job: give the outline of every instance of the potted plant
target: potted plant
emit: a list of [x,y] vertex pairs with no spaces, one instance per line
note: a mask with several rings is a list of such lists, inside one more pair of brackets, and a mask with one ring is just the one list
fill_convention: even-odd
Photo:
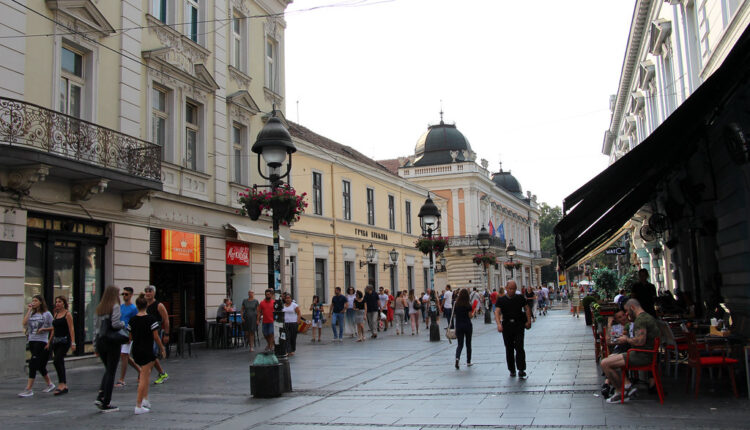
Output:
[[293,187],[287,184],[282,185],[269,191],[259,190],[255,186],[251,189],[246,189],[244,193],[240,193],[239,201],[242,206],[240,213],[242,215],[247,215],[253,220],[257,220],[261,214],[272,216],[277,216],[282,225],[288,225],[299,220],[308,204],[305,200],[306,192],[298,195]]
[[481,266],[488,267],[497,264],[497,258],[495,254],[491,252],[480,254],[475,254],[473,258],[473,262],[478,265],[483,265]]
[[509,261],[505,261],[503,264],[504,267],[509,270],[517,268],[516,267],[516,263],[514,262]]
[[432,251],[433,245],[433,241],[428,238],[423,237],[418,239],[415,243],[415,247],[420,250],[423,254],[427,255],[428,254]]
[[444,250],[448,248],[448,242],[446,238],[439,236],[434,238],[433,239],[433,249],[436,253],[440,254],[444,252]]
[[593,321],[593,317],[591,309],[591,305],[597,302],[597,298],[594,294],[590,294],[582,299],[581,304],[584,310],[586,325],[592,325]]
[[437,254],[440,254],[444,252],[444,250],[448,248],[448,242],[446,238],[442,237],[436,237],[432,239],[423,237],[418,239],[415,243],[415,247],[421,251],[422,253],[426,255],[433,251]]

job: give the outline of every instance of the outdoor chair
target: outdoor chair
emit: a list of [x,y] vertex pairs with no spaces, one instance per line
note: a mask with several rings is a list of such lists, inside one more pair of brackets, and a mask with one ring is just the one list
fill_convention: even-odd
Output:
[[660,332],[662,346],[665,356],[664,364],[666,375],[670,375],[670,364],[674,363],[674,377],[678,378],[678,366],[680,363],[680,353],[685,353],[689,347],[686,342],[678,342],[669,324],[663,321],[657,321]]
[[726,357],[725,355],[715,356],[701,356],[698,350],[698,345],[696,342],[695,334],[691,332],[687,334],[688,342],[688,364],[690,370],[687,376],[687,381],[686,392],[689,392],[691,380],[691,374],[692,372],[695,385],[694,397],[697,398],[699,391],[702,369],[705,368],[725,367],[729,374],[734,396],[738,397],[734,371],[734,367],[739,361],[735,359]]
[[[664,394],[660,374],[658,362],[660,340],[657,336],[654,341],[653,349],[647,349],[631,348],[627,351],[625,359],[625,365],[622,369],[621,393],[625,393],[625,380],[628,371],[649,371],[653,374],[655,385],[659,398],[660,403],[663,404],[663,400]],[[652,354],[652,359],[650,364],[642,366],[637,366],[631,365],[629,361],[631,352],[643,352]],[[621,398],[621,403],[624,403],[625,397],[624,394]]]

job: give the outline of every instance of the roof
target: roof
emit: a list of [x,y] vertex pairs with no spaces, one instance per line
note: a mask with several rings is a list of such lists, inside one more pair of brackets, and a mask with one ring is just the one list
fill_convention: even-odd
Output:
[[461,132],[456,128],[455,124],[445,124],[442,120],[439,124],[429,126],[428,130],[418,139],[415,149],[415,157],[414,166],[425,166],[432,165],[449,164],[453,162],[459,162],[470,161],[472,151],[469,142]]
[[292,136],[298,138],[318,147],[324,151],[333,152],[369,166],[380,171],[398,177],[397,173],[373,159],[368,157],[356,150],[348,146],[339,143],[316,133],[305,127],[291,121],[287,120],[289,125],[288,130]]
[[396,158],[395,159],[377,160],[378,163],[385,167],[390,171],[395,174],[398,174],[398,170],[401,166],[401,162],[400,159]]

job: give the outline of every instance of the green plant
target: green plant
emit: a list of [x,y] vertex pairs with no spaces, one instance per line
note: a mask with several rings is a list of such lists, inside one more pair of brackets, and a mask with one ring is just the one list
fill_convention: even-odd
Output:
[[595,285],[595,289],[602,298],[612,298],[618,290],[618,276],[616,270],[605,267],[603,268],[599,268],[594,271],[592,279]]
[[415,247],[420,250],[424,255],[429,254],[432,250],[437,254],[441,254],[448,246],[448,242],[446,238],[442,237],[436,237],[432,239],[422,237],[418,239],[415,243]]
[[606,323],[605,318],[601,315],[600,310],[600,304],[595,302],[590,305],[594,319],[595,322],[600,325],[604,325]]
[[597,297],[593,295],[587,295],[582,299],[581,304],[585,310],[591,307],[591,304],[597,302]]
[[637,277],[637,271],[638,271],[636,267],[630,267],[627,272],[620,276],[618,283],[618,288],[627,290],[625,292],[630,292],[632,285],[637,282],[638,278]]
[[240,210],[240,215],[247,215],[252,219],[256,221],[261,214],[278,216],[283,226],[298,221],[308,205],[305,201],[306,192],[297,196],[295,189],[288,184],[284,184],[269,191],[259,190],[255,187],[246,189],[244,193],[240,193],[239,202],[242,206]]

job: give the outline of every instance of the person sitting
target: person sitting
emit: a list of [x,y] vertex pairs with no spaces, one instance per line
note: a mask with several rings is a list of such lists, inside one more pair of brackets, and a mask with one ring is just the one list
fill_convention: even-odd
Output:
[[[620,310],[614,314],[613,320],[610,320],[606,331],[606,343],[605,347],[610,349],[610,354],[621,354],[625,352],[629,349],[629,344],[616,344],[614,341],[624,335],[632,337],[632,333],[629,332],[628,328],[632,328],[624,311]],[[614,394],[615,388],[606,377],[604,383],[602,386],[602,394],[605,398],[609,398]]]
[[216,315],[216,319],[217,323],[228,323],[228,312],[231,312],[231,299],[225,298],[222,303],[218,307]]

